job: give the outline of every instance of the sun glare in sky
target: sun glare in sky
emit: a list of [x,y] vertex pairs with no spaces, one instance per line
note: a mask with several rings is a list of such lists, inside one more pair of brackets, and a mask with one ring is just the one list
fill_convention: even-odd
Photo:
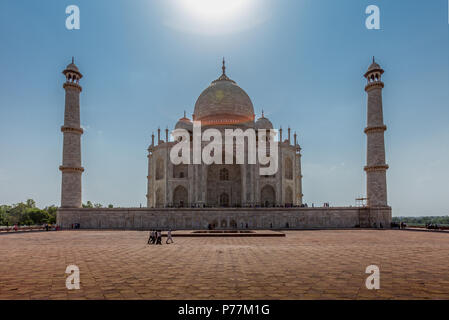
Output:
[[246,10],[250,10],[253,4],[254,0],[179,0],[180,4],[186,12],[190,13],[197,19],[213,21],[231,19],[237,16],[240,16],[245,13]]
[[165,23],[169,26],[183,32],[210,34],[215,35],[215,34],[232,33],[253,27],[264,21],[266,17],[262,9],[264,0],[172,0],[165,3],[169,4]]

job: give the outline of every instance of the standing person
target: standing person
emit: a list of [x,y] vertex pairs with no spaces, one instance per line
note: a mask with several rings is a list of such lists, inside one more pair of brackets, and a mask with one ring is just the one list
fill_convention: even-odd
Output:
[[171,243],[175,243],[174,242],[172,238],[171,228],[170,230],[169,228],[167,235],[166,245],[167,243],[168,245],[168,243],[170,239]]
[[148,245],[152,243],[152,231],[150,231],[149,236],[147,243]]
[[156,231],[154,230],[152,230],[151,235],[151,244],[156,244]]
[[156,235],[157,239],[157,243],[155,244],[162,245],[162,235],[160,230],[157,231],[157,237]]

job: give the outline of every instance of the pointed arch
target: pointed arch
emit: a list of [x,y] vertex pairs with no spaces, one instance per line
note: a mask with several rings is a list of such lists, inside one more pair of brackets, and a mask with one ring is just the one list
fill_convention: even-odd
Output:
[[225,168],[222,168],[219,173],[220,182],[221,181],[229,181],[229,170]]
[[271,207],[275,205],[276,201],[276,193],[274,187],[270,185],[265,185],[261,190],[261,202],[262,206],[269,207]]
[[155,197],[156,201],[155,200],[156,205],[155,206],[156,208],[160,208],[164,207],[164,196],[162,191],[161,188],[158,188],[155,193]]
[[188,190],[183,186],[178,186],[174,189],[173,196],[173,204],[177,207],[184,207],[188,205]]
[[292,206],[293,204],[293,192],[291,187],[289,185],[286,189],[285,194],[285,205],[288,206]]
[[291,180],[293,179],[293,163],[290,157],[286,157],[284,162],[285,178]]
[[188,165],[184,164],[179,164],[181,165],[174,165],[173,168],[173,178],[178,179],[184,179],[188,178]]
[[230,202],[229,195],[226,193],[222,193],[220,196],[220,206],[223,207],[229,207]]
[[165,173],[165,167],[164,162],[162,158],[157,158],[156,163],[156,169],[155,167],[156,173],[155,171],[156,180],[160,180],[164,179]]

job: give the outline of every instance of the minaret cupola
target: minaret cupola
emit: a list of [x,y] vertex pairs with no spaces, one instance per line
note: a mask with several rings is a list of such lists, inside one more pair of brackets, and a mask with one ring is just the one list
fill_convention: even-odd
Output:
[[376,63],[375,59],[373,56],[373,60],[367,71],[364,75],[364,76],[367,80],[367,84],[366,88],[373,86],[377,86],[380,85],[383,89],[382,75],[384,74],[384,70],[382,69],[378,63]]
[[74,83],[79,84],[79,81],[83,76],[80,72],[78,68],[75,64],[74,61],[74,57],[72,57],[72,61],[66,68],[63,72],[63,73],[66,77],[67,84],[68,83]]

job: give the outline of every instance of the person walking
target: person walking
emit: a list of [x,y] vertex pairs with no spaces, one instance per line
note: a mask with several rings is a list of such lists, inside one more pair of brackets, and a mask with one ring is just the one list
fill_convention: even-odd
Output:
[[152,244],[156,244],[157,240],[157,232],[158,231],[154,230],[152,232]]
[[156,233],[157,242],[155,243],[158,245],[162,245],[162,235],[159,229]]
[[166,243],[167,245],[170,240],[172,244],[173,242],[174,244],[174,242],[172,238],[172,236],[171,229],[169,229],[167,234],[167,238]]
[[149,236],[147,243],[148,245],[152,244],[153,240],[153,231],[150,231]]

